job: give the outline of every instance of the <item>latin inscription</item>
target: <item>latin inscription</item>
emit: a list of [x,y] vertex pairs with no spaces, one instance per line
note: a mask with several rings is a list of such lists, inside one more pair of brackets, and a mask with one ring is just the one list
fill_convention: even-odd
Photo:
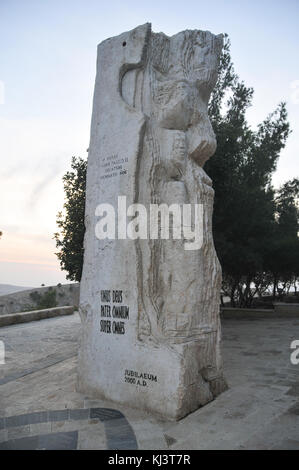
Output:
[[118,334],[122,335],[125,334],[125,330],[126,320],[129,320],[129,307],[126,305],[118,305],[123,303],[123,290],[101,290],[101,297],[100,314],[101,318],[100,323],[100,331],[104,333],[113,334]]
[[149,373],[142,373],[135,371],[126,369],[124,374],[125,382],[129,384],[134,385],[145,387],[148,385],[148,382],[152,382],[157,383],[157,376],[153,374]]
[[105,157],[102,159],[101,164],[102,176],[101,174],[100,179],[107,179],[115,177],[119,175],[125,175],[127,174],[127,170],[126,165],[128,162],[128,158],[126,157],[119,157],[118,154],[113,154],[113,155]]

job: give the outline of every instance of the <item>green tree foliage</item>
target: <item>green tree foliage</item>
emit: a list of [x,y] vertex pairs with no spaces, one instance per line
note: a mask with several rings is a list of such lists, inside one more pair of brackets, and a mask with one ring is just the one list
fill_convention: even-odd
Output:
[[266,269],[270,272],[272,277],[271,282],[273,286],[273,296],[279,295],[279,297],[287,291],[288,291],[292,284],[296,290],[299,274],[299,257],[298,218],[299,178],[294,178],[283,185],[276,193],[275,206],[275,224],[274,229],[269,239],[268,251],[266,258]]
[[216,250],[222,265],[225,291],[231,298],[232,304],[247,306],[251,304],[254,294],[259,291],[265,278],[266,263],[265,258],[269,250],[269,238],[272,234],[275,224],[275,193],[271,185],[271,177],[276,167],[277,161],[290,132],[285,103],[280,103],[274,112],[269,115],[258,127],[256,131],[252,130],[246,119],[246,112],[252,101],[253,89],[246,87],[235,73],[230,55],[230,41],[226,38],[219,69],[219,78],[211,99],[209,107],[210,118],[217,138],[217,149],[215,155],[206,163],[205,170],[212,179],[215,192],[213,227]]
[[34,306],[27,306],[29,307],[25,310],[35,310],[33,309],[40,310],[49,308],[53,308],[57,306],[56,295],[56,291],[51,288],[49,288],[46,292],[42,293],[42,294],[36,291],[35,291],[29,294],[31,298],[35,304]]
[[63,177],[64,189],[65,196],[64,211],[59,212],[57,216],[57,224],[60,231],[54,234],[56,242],[56,246],[59,251],[56,254],[60,262],[61,268],[67,272],[67,279],[74,281],[80,281],[82,272],[83,260],[83,255],[84,251],[83,244],[85,228],[84,224],[85,202],[86,174],[87,161],[79,157],[72,157],[71,166],[72,170],[67,172]]

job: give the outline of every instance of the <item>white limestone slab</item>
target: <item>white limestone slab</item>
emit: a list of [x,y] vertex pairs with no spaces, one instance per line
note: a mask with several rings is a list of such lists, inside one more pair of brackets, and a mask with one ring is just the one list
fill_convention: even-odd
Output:
[[[98,47],[97,72],[95,87],[87,174],[84,265],[80,288],[80,314],[83,327],[79,354],[78,377],[78,389],[83,392],[154,412],[171,419],[178,419],[210,401],[226,387],[221,370],[219,304],[221,280],[221,270],[215,251],[212,236],[213,191],[211,181],[202,168],[205,162],[215,151],[216,141],[207,113],[208,100],[217,78],[217,68],[223,37],[200,31],[184,31],[172,37],[152,32],[150,23],[100,43]],[[118,208],[119,196],[126,196],[126,204],[142,204],[149,211],[150,204],[201,204],[203,209],[203,237],[201,249],[185,250],[185,240],[137,239],[98,239],[96,235],[99,216],[97,209],[99,204],[111,204],[122,219],[117,222],[125,228],[125,209]]]

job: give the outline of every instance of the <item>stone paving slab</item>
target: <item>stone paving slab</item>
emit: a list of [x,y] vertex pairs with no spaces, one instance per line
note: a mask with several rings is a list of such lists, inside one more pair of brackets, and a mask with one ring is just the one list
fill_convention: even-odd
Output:
[[[63,445],[80,449],[184,449],[299,449],[299,367],[290,363],[290,344],[293,339],[299,339],[299,321],[295,319],[277,319],[253,321],[223,320],[223,347],[225,371],[230,388],[217,399],[178,422],[168,422],[153,415],[92,397],[85,396],[76,392],[76,362],[77,340],[80,327],[78,314],[67,317],[57,318],[0,329],[0,339],[4,341],[7,353],[6,364],[0,366],[2,384],[0,390],[0,448],[53,448]],[[55,357],[61,359],[53,363]]]
[[0,365],[0,385],[17,379],[65,360],[71,357],[75,357],[77,353],[77,343],[80,326],[80,321],[77,313],[70,316],[59,318],[46,319],[39,322],[34,322],[16,325],[0,328],[0,339],[5,343],[5,365]]

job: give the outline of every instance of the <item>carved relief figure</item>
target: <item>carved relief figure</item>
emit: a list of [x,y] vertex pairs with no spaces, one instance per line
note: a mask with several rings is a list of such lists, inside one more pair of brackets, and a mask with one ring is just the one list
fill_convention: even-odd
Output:
[[220,360],[218,344],[220,339],[219,308],[219,296],[221,284],[221,270],[214,247],[211,227],[214,192],[211,181],[203,169],[203,165],[216,150],[216,139],[208,115],[208,101],[217,79],[217,66],[222,46],[222,37],[199,31],[185,31],[170,38],[161,33],[152,33],[148,49],[148,59],[142,75],[143,87],[139,93],[139,104],[135,103],[146,116],[146,126],[140,154],[139,171],[136,175],[137,180],[144,179],[150,183],[145,186],[139,186],[135,201],[147,205],[151,203],[203,204],[203,245],[199,251],[186,251],[183,247],[184,240],[136,240],[139,264],[139,339],[175,343],[201,338],[203,347],[210,350],[201,356],[208,359],[208,364],[202,364],[217,372]]

